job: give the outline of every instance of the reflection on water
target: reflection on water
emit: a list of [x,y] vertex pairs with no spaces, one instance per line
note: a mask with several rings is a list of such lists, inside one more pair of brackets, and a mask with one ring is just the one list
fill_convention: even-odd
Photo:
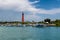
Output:
[[0,27],[0,40],[60,40],[60,27],[56,28],[58,27],[47,27],[41,28],[29,27]]

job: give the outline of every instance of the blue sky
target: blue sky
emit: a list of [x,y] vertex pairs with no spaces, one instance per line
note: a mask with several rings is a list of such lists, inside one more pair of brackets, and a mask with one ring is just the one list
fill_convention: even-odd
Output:
[[39,0],[41,1],[36,4],[37,6],[35,7],[39,8],[50,9],[55,8],[59,8],[60,6],[60,2],[56,0]]
[[50,18],[52,20],[60,19],[60,0],[0,0],[0,21],[21,21],[21,15],[23,11],[25,16],[25,21],[33,21],[31,20],[37,21],[41,21],[47,18]]

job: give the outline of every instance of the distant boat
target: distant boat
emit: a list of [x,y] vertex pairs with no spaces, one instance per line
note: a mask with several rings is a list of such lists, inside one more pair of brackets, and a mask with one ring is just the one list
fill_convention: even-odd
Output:
[[36,27],[44,27],[44,25],[36,25]]
[[17,27],[25,27],[27,25],[17,25]]

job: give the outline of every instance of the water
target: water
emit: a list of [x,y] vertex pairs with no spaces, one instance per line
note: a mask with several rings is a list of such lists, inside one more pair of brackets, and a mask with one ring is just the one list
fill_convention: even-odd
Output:
[[0,40],[60,40],[60,27],[46,27],[42,28],[30,27],[2,27],[4,26],[0,27]]

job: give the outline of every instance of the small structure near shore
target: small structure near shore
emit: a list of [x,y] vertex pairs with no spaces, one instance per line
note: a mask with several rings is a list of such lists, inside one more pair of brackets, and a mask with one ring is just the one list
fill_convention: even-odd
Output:
[[52,21],[51,20],[47,18],[47,19],[44,20],[45,23],[48,24]]

